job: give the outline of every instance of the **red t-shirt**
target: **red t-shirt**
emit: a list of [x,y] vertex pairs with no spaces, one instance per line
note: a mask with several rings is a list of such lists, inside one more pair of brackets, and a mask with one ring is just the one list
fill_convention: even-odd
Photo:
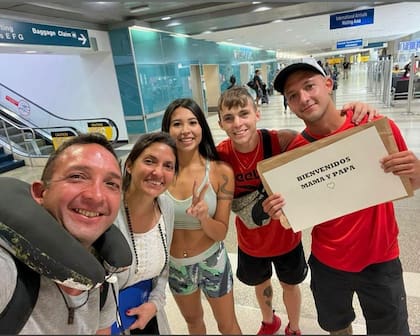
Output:
[[[240,249],[249,255],[259,257],[278,256],[289,252],[295,248],[301,240],[301,232],[295,233],[290,229],[284,229],[278,220],[271,220],[269,224],[263,226],[255,229],[249,229],[237,215],[235,221],[237,230],[238,242]],[[218,152],[222,160],[230,164],[235,174],[235,197],[242,194],[255,190],[261,181],[256,168],[259,161],[263,160],[263,145],[261,131],[258,131],[260,138],[260,143],[252,152],[246,153],[242,153],[233,150],[232,143],[230,139],[223,140],[217,147]],[[273,156],[281,153],[280,145],[278,139],[277,131],[269,131],[271,142]]]
[[[333,268],[350,272],[359,272],[369,265],[396,259],[399,255],[399,249],[397,236],[399,232],[392,202],[386,202],[319,224],[312,229],[312,244],[311,251],[315,257],[323,263]],[[392,120],[388,120],[399,150],[404,151],[407,147],[396,124]],[[351,121],[353,112],[349,111],[345,122],[339,129],[329,135],[336,134],[356,126]],[[300,134],[292,141],[287,150],[293,149],[308,144],[307,140]],[[312,134],[306,129],[305,131],[312,137],[316,139],[322,138]],[[366,123],[367,117],[361,122]]]

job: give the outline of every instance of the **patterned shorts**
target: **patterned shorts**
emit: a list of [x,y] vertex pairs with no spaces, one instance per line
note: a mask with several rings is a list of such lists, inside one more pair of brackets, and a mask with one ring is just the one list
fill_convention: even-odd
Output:
[[233,277],[231,265],[225,248],[223,242],[217,242],[206,251],[196,256],[189,258],[170,258],[169,285],[173,294],[182,295],[187,295],[195,292],[198,288],[202,289],[206,296],[213,298],[221,297],[231,291],[233,284]]

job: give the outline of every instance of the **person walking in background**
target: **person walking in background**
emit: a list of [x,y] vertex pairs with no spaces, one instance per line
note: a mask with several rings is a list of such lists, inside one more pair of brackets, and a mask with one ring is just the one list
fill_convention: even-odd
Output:
[[255,102],[257,106],[258,106],[263,94],[263,84],[264,84],[261,77],[261,71],[258,69],[256,69],[254,75],[253,79],[254,85],[254,89],[256,93],[256,97]]
[[[352,335],[352,322],[355,318],[352,302],[354,293],[357,293],[365,319],[368,334],[408,335],[409,331],[406,300],[401,263],[399,259],[398,228],[392,202],[386,202],[319,224],[312,229],[312,242],[309,263],[311,270],[311,288],[315,301],[320,327],[334,335]],[[300,133],[289,146],[290,150],[355,127],[352,120],[354,113],[349,109],[344,115],[337,110],[330,96],[333,85],[331,78],[326,75],[312,58],[302,62],[289,65],[280,72],[275,81],[275,89],[285,95],[293,112],[305,122],[307,137]],[[418,159],[408,150],[399,130],[394,121],[388,120],[400,153],[385,157],[381,163],[385,171],[409,177],[414,188],[420,188],[419,164]],[[272,200],[264,205],[264,211],[276,213],[276,202]],[[278,204],[286,201],[278,194]],[[367,123],[367,117],[361,123]]]
[[343,69],[343,79],[348,79],[348,75],[350,68],[351,64],[345,59],[342,65]]
[[[233,335],[242,334],[235,314],[233,294],[233,275],[228,255],[223,242],[227,234],[234,187],[234,179],[233,172],[229,165],[219,160],[210,129],[203,112],[196,102],[188,98],[174,100],[167,108],[162,120],[162,130],[169,133],[175,141],[178,150],[180,171],[170,186],[167,193],[172,200],[175,208],[175,228],[171,251],[169,285],[180,311],[187,323],[190,334],[201,335],[206,334],[201,297],[201,290],[205,294],[217,323],[219,331],[223,334]],[[235,87],[227,91],[235,90]]]
[[229,86],[226,88],[229,89],[236,85],[236,78],[234,74],[232,74],[229,79]]
[[282,98],[283,96],[283,100],[284,114],[288,113],[287,112],[287,108],[288,106],[287,99],[283,94]]
[[[274,196],[267,197],[261,189],[262,183],[256,169],[257,163],[267,157],[283,153],[298,133],[291,130],[257,130],[257,123],[260,118],[260,113],[251,96],[245,88],[237,87],[223,93],[218,101],[219,119],[219,125],[225,131],[229,138],[221,142],[217,147],[221,159],[230,164],[235,172],[235,191],[232,209],[237,215],[235,219],[238,243],[238,263],[237,276],[240,281],[254,288],[262,316],[262,322],[258,334],[265,335],[277,333],[281,325],[280,319],[275,313],[272,306],[273,292],[271,281],[273,265],[283,290],[283,300],[287,313],[289,321],[285,329],[285,335],[301,335],[299,323],[300,318],[301,296],[299,285],[305,278],[307,273],[307,266],[301,241],[301,232],[295,233],[291,230],[284,229],[275,217],[271,218],[262,208],[262,202],[269,202]],[[372,118],[377,111],[366,104],[358,103],[346,104],[343,109],[354,107],[359,113],[352,118],[358,123],[369,111]]]
[[166,301],[165,290],[168,281],[169,265],[169,250],[172,240],[174,220],[173,202],[163,194],[172,182],[177,171],[177,152],[174,140],[167,134],[163,132],[155,132],[142,135],[137,141],[130,152],[124,165],[123,186],[123,196],[120,207],[120,211],[115,223],[123,233],[129,243],[134,260],[129,270],[118,274],[118,281],[121,290],[119,294],[119,318],[112,328],[113,334],[120,334],[128,330],[130,334],[171,334],[164,308]]

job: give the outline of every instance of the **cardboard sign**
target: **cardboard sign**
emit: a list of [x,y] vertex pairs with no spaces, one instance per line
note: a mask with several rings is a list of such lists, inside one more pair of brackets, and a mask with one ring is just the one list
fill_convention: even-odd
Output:
[[268,194],[278,192],[284,196],[287,204],[282,208],[285,216],[282,221],[287,220],[295,232],[308,228],[343,215],[375,205],[413,195],[411,184],[408,178],[402,178],[383,171],[379,162],[384,156],[398,151],[387,117],[353,128],[341,133],[321,139],[304,146],[262,161],[258,163],[257,169]]

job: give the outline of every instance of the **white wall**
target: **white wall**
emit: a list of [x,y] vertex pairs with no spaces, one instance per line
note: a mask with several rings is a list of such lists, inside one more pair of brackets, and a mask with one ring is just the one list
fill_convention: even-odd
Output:
[[[119,140],[127,140],[128,138],[124,117],[109,40],[107,32],[89,30],[89,36],[97,38],[98,51],[79,54],[4,54],[0,46],[0,82],[53,113],[68,118],[83,118],[104,117],[112,119],[118,126],[120,133]],[[69,50],[73,53],[78,52],[78,48],[68,49],[61,49],[57,47],[53,52],[61,52]]]

